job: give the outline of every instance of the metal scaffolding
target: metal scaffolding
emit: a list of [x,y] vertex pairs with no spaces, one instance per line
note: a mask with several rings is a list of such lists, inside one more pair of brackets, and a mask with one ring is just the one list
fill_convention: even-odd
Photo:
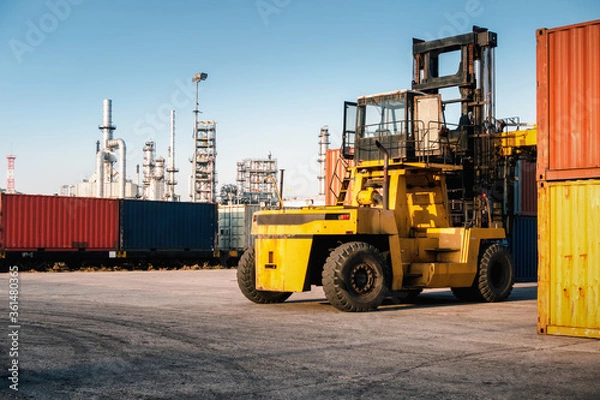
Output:
[[192,202],[215,202],[216,186],[217,181],[215,164],[216,158],[216,121],[197,121],[194,131],[194,152],[192,160],[191,195]]
[[267,159],[245,159],[237,164],[237,192],[241,203],[256,204],[263,202],[269,204],[273,204],[277,202],[276,185],[266,177],[271,176],[276,180],[277,174],[277,160],[269,153]]

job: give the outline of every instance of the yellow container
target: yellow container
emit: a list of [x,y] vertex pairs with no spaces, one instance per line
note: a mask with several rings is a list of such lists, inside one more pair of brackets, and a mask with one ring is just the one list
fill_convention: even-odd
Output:
[[600,236],[598,232],[600,225],[600,180],[577,180],[556,182],[539,181],[538,226],[539,236],[538,333],[600,338]]

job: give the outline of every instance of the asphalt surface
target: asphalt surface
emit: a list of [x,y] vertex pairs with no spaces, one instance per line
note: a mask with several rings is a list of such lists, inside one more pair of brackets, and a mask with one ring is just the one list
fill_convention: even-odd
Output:
[[308,293],[294,294],[284,305],[255,305],[244,298],[238,290],[234,270],[203,270],[193,271],[19,273],[18,357],[10,356],[10,347],[15,344],[10,335],[8,274],[0,274],[0,302],[2,331],[0,364],[2,368],[0,398],[14,397],[8,369],[15,358],[18,362],[18,397],[36,399],[188,399],[415,399],[600,399],[600,340],[536,335],[536,285],[518,284],[508,302],[489,304],[473,304],[456,301],[449,290],[425,291],[413,304],[391,305],[370,313],[342,313],[330,306],[319,287]]

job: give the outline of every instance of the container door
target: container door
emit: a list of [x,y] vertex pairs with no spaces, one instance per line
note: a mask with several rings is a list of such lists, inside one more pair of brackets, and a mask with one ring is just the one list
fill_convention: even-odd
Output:
[[600,240],[596,230],[600,223],[600,180],[588,180],[584,181],[547,183],[542,186],[540,193],[540,236],[539,307],[539,333],[560,334],[579,336],[600,337],[600,249]]

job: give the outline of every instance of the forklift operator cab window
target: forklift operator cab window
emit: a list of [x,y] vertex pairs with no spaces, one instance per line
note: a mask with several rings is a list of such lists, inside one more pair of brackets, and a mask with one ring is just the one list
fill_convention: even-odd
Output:
[[406,129],[405,118],[405,104],[404,100],[396,100],[378,103],[373,100],[365,106],[359,109],[360,116],[359,117],[359,127],[360,137],[365,138],[369,138],[396,135],[403,133]]

